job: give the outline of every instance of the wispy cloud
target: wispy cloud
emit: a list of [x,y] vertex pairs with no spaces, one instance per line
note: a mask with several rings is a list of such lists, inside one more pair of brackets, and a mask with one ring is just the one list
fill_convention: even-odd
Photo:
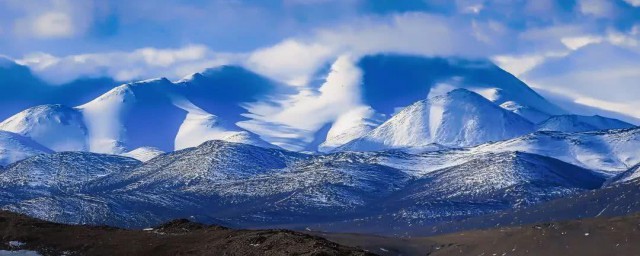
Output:
[[51,82],[57,84],[67,82],[84,77],[111,77],[119,81],[126,81],[159,77],[179,78],[208,68],[230,63],[237,62],[238,56],[232,54],[216,53],[202,45],[191,45],[180,48],[170,49],[143,48],[128,52],[112,52],[74,55],[59,57],[44,53],[36,53],[28,55],[17,62],[30,66],[37,74]]

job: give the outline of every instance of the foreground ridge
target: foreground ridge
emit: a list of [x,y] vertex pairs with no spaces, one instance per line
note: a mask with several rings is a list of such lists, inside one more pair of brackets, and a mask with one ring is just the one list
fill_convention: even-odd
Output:
[[34,251],[44,255],[179,255],[183,254],[196,255],[374,255],[364,251],[334,243],[319,237],[286,230],[234,230],[218,226],[198,224],[185,220],[176,220],[157,227],[143,230],[127,230],[101,226],[78,226],[59,224],[39,220],[6,211],[0,211],[0,253],[4,250],[23,250]]

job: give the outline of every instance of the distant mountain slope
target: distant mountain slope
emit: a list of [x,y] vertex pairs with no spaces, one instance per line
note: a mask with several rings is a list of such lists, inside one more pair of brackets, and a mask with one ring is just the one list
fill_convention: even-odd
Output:
[[[600,186],[604,180],[603,175],[547,157],[517,152],[491,153],[453,156],[458,153],[427,156],[388,152],[343,152],[325,155],[308,155],[275,149],[222,141],[209,141],[197,147],[160,155],[142,164],[129,158],[88,153],[60,153],[29,158],[9,166],[3,174],[5,187],[0,194],[0,207],[59,222],[106,224],[128,227],[140,227],[187,215],[202,222],[227,224],[242,227],[280,227],[284,225],[299,228],[314,226],[346,232],[357,231],[378,232],[389,224],[398,228],[414,225],[426,225],[445,220],[457,219],[531,205]],[[421,169],[421,162],[437,162],[439,157],[442,163],[433,170]],[[406,166],[402,161],[418,163]],[[326,226],[322,223],[332,223],[338,226]]]
[[507,152],[495,154],[490,153],[476,156],[471,160],[462,164],[432,172],[421,178],[408,193],[415,193],[412,198],[418,195],[425,201],[446,199],[461,202],[468,202],[481,203],[485,201],[490,205],[496,202],[507,202],[519,206],[531,205],[540,201],[544,201],[582,190],[599,188],[605,180],[603,176],[583,168],[577,167],[552,158],[532,154],[517,152]]
[[61,152],[59,153],[45,154],[34,156],[7,166],[4,171],[0,174],[0,186],[5,192],[10,191],[17,197],[29,197],[29,195],[41,195],[43,194],[95,192],[91,186],[92,182],[99,179],[112,174],[124,175],[128,171],[140,164],[140,162],[131,158],[112,155],[108,155],[84,152]]
[[35,155],[52,153],[53,151],[30,139],[21,135],[10,132],[0,130],[0,166],[5,166],[9,164],[23,159]]
[[580,166],[588,169],[602,171],[610,175],[614,175],[627,170],[628,168],[640,162],[640,147],[637,146],[640,141],[640,128],[633,128],[629,129],[600,131],[576,133],[551,132],[547,131],[541,132],[537,132],[520,137],[504,141],[484,144],[470,149],[471,153],[488,152],[521,151],[555,158],[565,162]]
[[635,127],[634,125],[615,119],[608,118],[600,116],[591,116],[569,115],[561,115],[559,116],[553,116],[541,123],[537,125],[537,130],[542,131],[551,131],[574,132],[579,132],[603,130],[618,129],[626,129]]
[[517,115],[499,107],[477,94],[464,89],[456,89],[445,94],[426,100],[419,101],[401,111],[386,122],[362,137],[354,140],[338,150],[367,151],[372,151],[390,149],[419,149],[435,143],[447,146],[472,146],[491,141],[497,141],[517,137],[533,131],[533,124]]
[[220,141],[208,141],[197,147],[182,150],[160,156],[147,162],[124,176],[114,177],[115,182],[129,184],[122,188],[126,190],[149,189],[160,189],[165,192],[169,187],[176,191],[199,191],[204,192],[218,189],[219,182],[226,182],[239,178],[252,176],[285,168],[294,162],[307,156],[302,154],[280,150],[259,147],[243,144]]
[[309,232],[326,238],[332,241],[351,246],[355,246],[380,255],[419,255],[442,256],[457,255],[461,256],[496,255],[620,255],[633,255],[640,251],[640,244],[634,242],[640,239],[637,224],[640,220],[639,213],[622,217],[608,218],[604,217],[584,219],[573,219],[569,221],[537,223],[533,224],[490,227],[480,230],[475,229],[461,230],[454,233],[436,235],[426,234],[409,237],[390,237],[358,234],[349,234],[318,232]]
[[309,223],[311,229],[333,232],[359,232],[389,235],[412,235],[413,231],[444,221],[456,221],[471,217],[513,209],[518,209],[581,192],[599,188],[605,180],[603,175],[550,158],[531,154],[516,152],[506,152],[497,154],[485,154],[472,156],[466,162],[426,173],[411,181],[388,197],[380,199],[376,205],[380,210],[374,210],[350,220],[322,223]]
[[415,230],[414,233],[423,235],[432,234],[434,230],[438,233],[454,232],[463,230],[510,226],[553,221],[561,221],[585,218],[625,216],[640,213],[640,179],[635,178],[627,181],[611,184],[600,189],[585,192],[539,204],[523,208],[513,209],[494,214],[472,218],[454,223],[450,222],[441,223],[437,225]]

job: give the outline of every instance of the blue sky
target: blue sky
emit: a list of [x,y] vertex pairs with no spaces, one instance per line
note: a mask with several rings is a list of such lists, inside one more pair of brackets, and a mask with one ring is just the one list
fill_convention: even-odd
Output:
[[543,93],[573,104],[581,104],[640,118],[640,103],[635,98],[640,92],[640,19],[640,0],[392,0],[277,0],[254,1],[228,0],[211,1],[91,0],[1,0],[0,5],[0,53],[29,66],[45,79],[58,83],[84,76],[110,76],[123,81],[163,76],[175,79],[208,67],[226,64],[239,64],[271,77],[296,86],[304,86],[310,74],[326,63],[344,55],[360,55],[379,52],[397,52],[414,54],[489,58]]
[[0,45],[6,55],[17,57],[36,51],[41,51],[56,55],[65,55],[118,50],[128,51],[145,47],[168,48],[182,47],[189,44],[203,44],[217,51],[232,52],[241,52],[271,45],[290,37],[304,36],[315,30],[326,29],[354,22],[365,17],[382,18],[409,12],[417,12],[433,14],[479,22],[495,22],[509,29],[520,31],[556,26],[581,25],[594,32],[612,29],[624,31],[633,28],[640,16],[640,9],[633,6],[639,0],[568,0],[558,1],[540,0],[534,1],[512,0],[371,0],[280,0],[253,1],[231,0],[205,1],[198,0],[186,1],[169,0],[157,2],[149,0],[127,1],[120,0],[102,1],[80,0],[2,0],[0,4],[0,26],[2,33]]

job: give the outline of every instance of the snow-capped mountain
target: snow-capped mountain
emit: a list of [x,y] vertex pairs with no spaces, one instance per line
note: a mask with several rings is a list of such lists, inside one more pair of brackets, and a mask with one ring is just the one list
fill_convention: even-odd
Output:
[[393,114],[397,108],[405,107],[424,98],[435,96],[456,88],[463,88],[478,93],[495,104],[520,115],[534,123],[538,123],[553,115],[566,114],[566,111],[549,102],[515,77],[487,60],[475,60],[452,58],[425,57],[389,54],[364,56],[358,64],[363,73],[363,98],[366,104],[371,106],[377,111],[384,114]]
[[185,84],[175,84],[165,79],[156,79],[121,85],[83,105],[76,107],[68,107],[60,104],[36,106],[23,111],[0,123],[0,129],[17,133],[25,136],[56,151],[84,151],[121,154],[139,148],[148,148],[153,147],[166,152],[196,146],[205,141],[215,139],[259,145],[265,147],[275,147],[253,134],[236,126],[233,122],[229,122],[205,111],[186,98],[183,92]]
[[610,175],[614,175],[627,170],[631,166],[640,162],[640,148],[638,144],[640,140],[640,128],[575,133],[553,132],[537,132],[513,139],[492,143],[485,144],[469,149],[472,154],[482,152],[492,152],[517,151],[526,152],[555,158],[562,161],[593,170],[601,171]]
[[491,141],[498,141],[520,136],[533,131],[533,124],[519,116],[497,106],[481,96],[465,89],[457,89],[430,99],[419,101],[404,109],[384,123],[364,136],[354,140],[341,148],[341,150],[362,151],[372,151],[390,149],[415,149],[419,150],[432,144],[438,144],[446,146],[472,146]]
[[598,116],[563,115],[562,115],[557,116],[553,116],[541,123],[537,125],[537,130],[542,131],[580,132],[616,129],[626,129],[635,127],[634,125],[615,119]]
[[15,133],[0,130],[0,166],[5,166],[9,164],[23,159],[35,155],[52,153],[52,150],[39,144],[31,139]]
[[11,117],[0,124],[0,130],[12,132],[28,137],[53,150],[58,151],[84,151],[88,149],[86,141],[87,131],[81,112],[76,109],[60,105],[42,105],[27,109]]
[[88,142],[90,151],[101,153],[121,153],[135,148],[147,146],[156,147],[162,150],[174,150],[173,140],[181,122],[186,116],[185,111],[173,105],[171,97],[175,89],[172,82],[165,79],[155,79],[122,85],[85,104],[78,107],[82,114],[88,129]]
[[[352,67],[354,99],[359,98],[361,102],[352,109],[314,130],[294,129],[278,122],[289,118],[270,111],[299,100],[306,93],[320,93],[328,88],[307,88],[302,91],[279,83],[237,66],[224,66],[203,71],[173,83],[165,79],[154,79],[121,85],[81,105],[46,105],[25,110],[2,123],[2,129],[22,134],[57,151],[68,150],[86,150],[92,152],[121,154],[142,147],[154,147],[166,152],[196,146],[207,140],[224,140],[268,147],[275,145],[289,146],[286,141],[295,141],[298,150],[327,152],[348,144],[367,144],[352,149],[374,150],[413,147],[467,147],[490,141],[507,139],[533,131],[522,119],[535,123],[550,119],[539,129],[584,130],[584,123],[597,128],[624,127],[622,123],[596,118],[578,118],[571,126],[564,123],[562,117],[548,118],[552,116],[569,114],[543,98],[516,78],[488,61],[386,54],[366,56],[353,61]],[[339,89],[341,82],[334,77],[343,73],[332,70],[321,70],[318,74]],[[72,100],[62,100],[55,97],[45,103],[63,103],[74,102],[103,89],[97,89],[89,93],[83,93]],[[271,121],[269,116],[253,113],[257,106],[276,117]],[[478,94],[470,97],[462,96],[461,88]],[[23,66],[15,65],[23,74],[30,75],[30,71]],[[22,78],[25,82],[33,80],[38,87],[48,87],[37,80]],[[259,117],[261,123],[257,126],[245,123]],[[79,88],[80,81],[60,88]],[[486,122],[494,114],[499,117],[498,122]],[[301,139],[309,134],[315,135],[313,141]],[[400,125],[405,120],[419,123]],[[60,134],[52,137],[48,134]]]

